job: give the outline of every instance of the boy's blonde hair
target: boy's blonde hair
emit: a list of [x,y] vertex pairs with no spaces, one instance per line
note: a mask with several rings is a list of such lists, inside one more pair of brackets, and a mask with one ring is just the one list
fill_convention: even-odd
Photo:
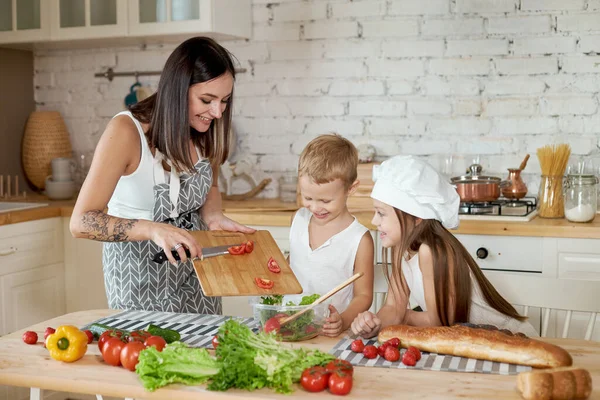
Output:
[[347,189],[357,180],[358,151],[355,146],[347,139],[335,133],[320,135],[311,141],[305,148],[300,156],[298,168],[298,177],[307,176],[312,179],[315,183],[320,184],[328,183],[340,178]]

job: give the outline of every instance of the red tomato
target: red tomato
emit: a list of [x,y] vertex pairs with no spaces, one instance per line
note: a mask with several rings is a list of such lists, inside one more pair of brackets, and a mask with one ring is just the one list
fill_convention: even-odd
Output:
[[317,328],[313,325],[307,325],[305,329],[305,333],[308,334],[309,334],[313,333],[317,331]]
[[36,344],[38,339],[38,336],[36,332],[31,331],[27,331],[23,333],[22,338],[23,342],[27,344]]
[[163,338],[159,336],[150,336],[145,340],[144,344],[147,348],[148,347],[154,346],[159,352],[161,352],[167,344],[166,340]]
[[55,333],[55,329],[51,327],[47,327],[45,330],[44,335],[44,340],[50,335],[54,333]]
[[122,337],[122,333],[119,331],[106,330],[108,331],[103,332],[98,340],[98,347],[102,355],[103,351],[103,347],[104,345],[110,338],[115,337]]
[[327,387],[329,376],[329,374],[324,367],[320,366],[314,366],[304,370],[301,376],[300,383],[304,389],[310,392],[318,392],[322,391]]
[[353,374],[353,367],[351,363],[345,360],[336,359],[332,361],[331,361],[327,364],[325,368],[329,373],[333,373],[337,372],[350,375],[351,377]]
[[390,346],[397,348],[400,346],[400,339],[396,337],[395,337],[384,342]]
[[138,341],[132,341],[134,342],[127,343],[122,349],[120,353],[120,363],[127,369],[131,371],[135,371],[135,367],[139,361],[138,359],[140,351],[141,351],[147,347],[143,343]]
[[279,265],[275,259],[272,258],[274,257],[270,257],[267,264],[269,271],[273,272],[274,273],[280,273],[281,271],[281,269]]
[[219,342],[218,341],[218,335],[215,335],[212,339],[212,343],[213,349],[215,349],[216,350],[218,346]]
[[256,277],[255,280],[256,285],[260,288],[265,289],[269,289],[273,288],[274,284],[274,283],[272,280],[260,278]]
[[385,352],[389,345],[385,343],[384,343],[377,347],[377,352],[379,356],[384,357]]
[[330,393],[338,395],[345,395],[351,392],[352,386],[352,375],[346,374],[339,372],[335,372],[330,375],[328,383]]
[[263,328],[264,332],[268,333],[274,331],[278,334],[281,326],[279,320],[280,319],[277,315],[273,317],[268,319],[263,326]]
[[245,253],[245,246],[243,243],[242,245],[236,246],[232,246],[228,248],[228,252],[232,255],[240,255]]
[[83,331],[88,337],[88,344],[92,343],[94,338],[94,337],[93,333],[89,330],[85,330]]
[[402,363],[408,366],[415,366],[416,364],[416,358],[413,352],[406,351],[403,355],[402,358]]
[[123,349],[126,345],[126,343],[118,337],[112,337],[104,343],[102,354],[105,362],[110,365],[115,366],[121,365],[120,356]]
[[399,360],[400,358],[400,353],[397,347],[389,346],[385,349],[384,357],[387,361],[394,362]]
[[252,241],[247,241],[245,244],[245,252],[247,253],[251,253],[253,251],[254,247],[254,242]]
[[149,332],[143,331],[134,331],[129,334],[128,341],[130,342],[134,341],[138,341],[143,343],[145,340],[151,336]]
[[416,361],[419,361],[421,358],[421,353],[419,349],[413,346],[409,346],[407,349],[407,352],[412,352],[415,357]]
[[378,353],[378,352],[377,348],[373,345],[366,345],[364,348],[363,353],[364,357],[368,358],[369,359],[373,359],[377,357]]
[[351,344],[351,350],[354,352],[358,353],[362,353],[365,347],[364,342],[360,339],[355,339]]

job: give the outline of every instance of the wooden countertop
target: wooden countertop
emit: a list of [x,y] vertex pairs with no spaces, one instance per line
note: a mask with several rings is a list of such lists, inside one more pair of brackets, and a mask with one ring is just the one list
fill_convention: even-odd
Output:
[[[50,358],[46,349],[42,347],[41,342],[36,345],[27,345],[22,342],[21,335],[26,330],[34,330],[42,338],[45,327],[66,324],[80,326],[116,312],[115,310],[95,310],[74,313],[55,318],[0,338],[0,384],[88,394],[101,394],[107,396],[152,399],[167,399],[194,400],[200,397],[206,400],[279,398],[300,399],[335,398],[327,392],[313,394],[303,391],[300,387],[291,395],[279,395],[267,389],[252,392],[236,390],[224,392],[211,392],[200,386],[169,385],[151,393],[144,390],[136,374],[119,367],[108,366],[102,360],[96,344],[90,345],[86,354],[81,360],[70,364],[59,362]],[[516,400],[521,398],[516,389],[516,375],[509,376],[488,374],[366,367],[356,367],[352,392],[345,398],[352,399],[397,399],[399,391],[410,394],[410,398],[433,399],[456,399],[463,398]],[[561,346],[571,353],[575,365],[590,370],[595,387],[589,399],[600,399],[600,343],[581,340],[557,339],[544,339]],[[339,339],[320,337],[302,343],[301,346],[329,351]]]
[[[518,236],[600,239],[600,216],[590,223],[576,223],[570,222],[565,219],[545,219],[537,217],[528,222],[513,222],[470,220],[461,220],[460,227],[452,232],[457,234],[480,235]],[[223,201],[224,213],[229,217],[241,223],[249,225],[289,227],[297,207],[294,203],[283,203],[276,199],[253,199],[242,201]],[[70,217],[76,200],[62,201],[54,201],[40,195],[32,195],[24,201],[49,203],[49,206],[25,210],[5,213],[0,213],[0,226],[14,223],[23,222],[55,217]],[[376,229],[371,223],[373,213],[369,211],[351,210],[361,223],[370,229]]]

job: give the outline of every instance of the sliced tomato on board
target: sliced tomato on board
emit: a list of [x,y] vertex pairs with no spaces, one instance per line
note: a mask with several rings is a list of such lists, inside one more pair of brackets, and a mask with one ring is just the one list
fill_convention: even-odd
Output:
[[254,242],[252,241],[248,241],[244,244],[245,248],[245,252],[247,253],[251,253],[253,251],[254,247]]
[[265,289],[269,289],[273,288],[274,284],[274,281],[267,279],[260,278],[256,277],[255,280],[256,285],[260,288]]
[[276,260],[272,257],[270,257],[268,261],[268,270],[274,273],[280,273],[281,271],[281,269],[279,265]]
[[246,250],[245,251],[245,246],[246,245],[242,244],[238,246],[232,246],[228,248],[228,252],[232,255],[240,255],[245,254]]

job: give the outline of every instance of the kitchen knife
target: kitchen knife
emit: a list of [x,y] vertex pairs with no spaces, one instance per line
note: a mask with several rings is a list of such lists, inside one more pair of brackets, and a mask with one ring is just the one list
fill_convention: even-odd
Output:
[[[194,260],[202,259],[216,256],[229,254],[228,249],[233,246],[239,246],[243,244],[229,244],[231,245],[226,245],[211,247],[206,247],[202,248],[202,258],[195,258]],[[158,263],[162,263],[168,260],[163,249],[152,257],[152,261]],[[170,251],[175,259],[175,260],[179,261],[180,259],[179,253],[175,250]],[[189,249],[184,247],[187,257],[191,256]]]

